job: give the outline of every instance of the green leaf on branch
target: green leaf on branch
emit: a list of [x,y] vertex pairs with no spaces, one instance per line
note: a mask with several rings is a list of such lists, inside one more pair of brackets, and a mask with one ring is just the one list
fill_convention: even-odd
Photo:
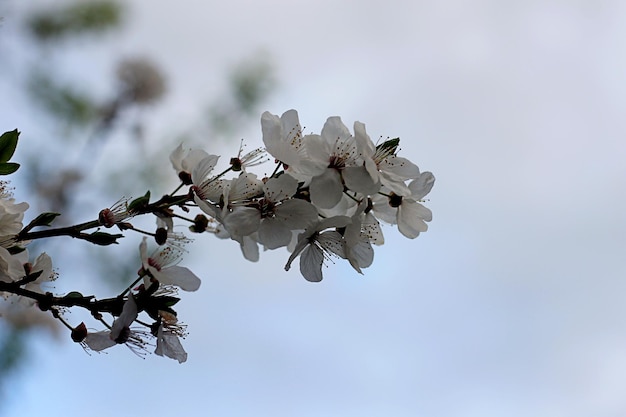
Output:
[[397,151],[399,144],[400,140],[399,138],[395,138],[393,139],[389,139],[384,142],[383,143],[376,146],[376,151],[379,152],[383,152],[389,155],[395,155]]
[[97,245],[105,246],[113,244],[118,244],[117,239],[124,237],[122,234],[111,234],[103,232],[95,232],[90,234],[81,233],[80,238],[89,242],[93,243]]
[[[0,162],[8,162],[15,152],[20,132],[16,129],[14,130],[3,133],[0,137]],[[17,170],[17,168],[14,169]]]
[[67,299],[84,299],[82,298],[92,299],[95,297],[93,296],[89,296],[87,297],[83,296],[83,294],[77,291],[71,291],[62,298]]
[[158,296],[153,298],[156,299],[164,306],[171,307],[178,303],[180,300],[180,298],[171,296]]
[[150,191],[146,191],[148,192],[143,196],[136,199],[132,201],[128,204],[128,211],[132,213],[133,212],[141,211],[142,208],[146,207],[149,203],[150,195]]
[[7,175],[11,174],[15,172],[19,169],[20,165],[21,164],[10,162],[2,162],[4,163],[0,163],[0,175]]
[[60,213],[48,212],[41,214],[31,221],[27,227],[29,230],[35,227],[40,226],[51,226],[52,222],[54,221],[56,217],[60,216]]
[[180,301],[180,298],[171,296],[163,296],[149,297],[145,297],[140,297],[137,299],[138,307],[142,310],[146,312],[149,316],[156,320],[160,319],[159,318],[159,312],[167,312],[177,317],[177,314],[171,307]]

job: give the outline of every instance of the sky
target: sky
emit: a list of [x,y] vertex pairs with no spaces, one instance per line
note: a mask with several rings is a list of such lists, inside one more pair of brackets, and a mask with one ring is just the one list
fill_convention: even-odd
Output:
[[[319,131],[328,116],[339,115],[350,128],[355,120],[365,123],[370,137],[401,137],[401,154],[438,179],[426,205],[434,212],[429,230],[414,240],[404,239],[394,227],[385,227],[385,245],[376,249],[375,262],[362,277],[341,262],[327,266],[322,283],[307,283],[296,270],[284,272],[287,251],[265,252],[258,263],[245,262],[236,244],[207,236],[197,239],[183,263],[204,279],[200,291],[184,296],[179,311],[190,333],[184,343],[190,359],[183,365],[151,355],[141,360],[125,348],[90,356],[68,340],[34,339],[32,360],[16,379],[6,416],[127,415],[311,416],[610,417],[626,415],[626,322],[624,250],[626,246],[626,177],[624,127],[626,57],[625,4],[619,1],[333,1],[208,2],[187,0],[178,3],[131,0],[125,28],[94,50],[74,44],[60,62],[97,90],[113,55],[140,53],[155,59],[168,75],[169,95],[155,111],[148,132],[157,138],[175,127],[196,124],[205,99],[221,93],[221,81],[235,62],[263,50],[271,54],[280,85],[265,105],[275,115],[295,107],[308,131]],[[17,122],[25,133],[33,121],[4,102],[0,118],[8,131]],[[206,151],[227,154],[238,146],[239,136],[231,144],[206,139]],[[260,123],[242,129],[246,142],[261,144]],[[9,29],[25,10],[13,3],[1,24]]]

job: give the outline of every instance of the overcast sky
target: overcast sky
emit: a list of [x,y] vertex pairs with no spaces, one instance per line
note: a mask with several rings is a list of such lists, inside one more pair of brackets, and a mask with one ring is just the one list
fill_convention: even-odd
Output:
[[[376,249],[375,263],[361,276],[342,263],[330,264],[320,284],[307,283],[296,270],[283,272],[287,252],[263,253],[258,264],[245,262],[236,244],[207,237],[199,238],[184,263],[204,279],[201,290],[183,298],[179,313],[190,329],[185,344],[190,359],[183,365],[151,355],[141,360],[125,348],[90,357],[72,342],[36,341],[36,356],[15,385],[6,415],[15,417],[84,415],[279,416],[612,417],[626,415],[626,288],[624,256],[626,245],[626,147],[624,122],[626,58],[626,4],[620,1],[347,1],[233,1],[229,2],[132,0],[126,28],[95,50],[73,46],[62,62],[97,88],[112,55],[144,53],[163,65],[171,91],[164,105],[157,109],[148,133],[156,135],[174,124],[196,123],[207,98],[221,93],[219,82],[235,62],[262,50],[273,56],[280,86],[266,106],[275,115],[294,107],[308,130],[319,132],[327,116],[339,115],[350,128],[355,120],[364,122],[371,137],[401,137],[401,154],[438,178],[427,204],[434,213],[429,232],[409,241],[390,226],[385,229],[386,245]],[[4,102],[0,114],[3,128],[28,130],[31,122]],[[20,7],[12,4],[1,25],[10,28],[23,15]],[[244,131],[251,146],[261,143],[260,123]],[[228,144],[205,142],[207,152],[228,154]]]

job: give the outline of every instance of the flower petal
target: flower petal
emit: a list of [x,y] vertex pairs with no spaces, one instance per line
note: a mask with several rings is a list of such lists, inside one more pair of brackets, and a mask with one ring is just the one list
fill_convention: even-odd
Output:
[[322,174],[317,176],[312,179],[309,188],[311,196],[311,202],[317,207],[329,209],[338,204],[341,199],[343,192],[343,187],[340,174],[337,170],[330,168],[325,170]]
[[375,194],[379,191],[381,184],[375,182],[365,166],[359,166],[355,167],[347,167],[342,170],[342,177],[345,183],[346,187],[352,191],[362,194],[366,196]]
[[157,344],[154,353],[160,356],[165,356],[176,360],[180,363],[184,363],[187,359],[187,355],[178,337],[170,332],[164,331],[162,326],[160,326],[157,332]]
[[324,259],[324,255],[321,249],[315,245],[310,245],[305,248],[300,257],[300,271],[306,280],[312,282],[320,282],[323,278],[321,269]]
[[154,276],[161,284],[178,286],[185,291],[195,291],[200,287],[201,281],[192,271],[185,267],[176,266],[172,266],[163,269]]
[[267,218],[262,221],[258,231],[259,238],[259,242],[269,249],[276,249],[280,247],[288,245],[290,243],[292,236],[291,230],[281,221],[275,218]]
[[84,341],[87,346],[92,350],[97,351],[101,351],[108,348],[116,345],[115,341],[111,339],[109,330],[92,333],[88,333]]
[[418,178],[414,180],[409,184],[409,188],[411,191],[411,197],[417,200],[421,199],[430,192],[433,187],[435,180],[434,175],[430,172],[423,172]]
[[412,239],[417,237],[422,232],[428,231],[428,225],[424,222],[432,220],[432,212],[424,206],[412,200],[404,200],[400,207],[398,209],[397,220],[398,218],[398,229],[405,237]]

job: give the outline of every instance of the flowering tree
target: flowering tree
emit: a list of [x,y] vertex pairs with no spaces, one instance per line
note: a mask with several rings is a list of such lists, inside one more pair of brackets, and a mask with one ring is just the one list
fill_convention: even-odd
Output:
[[[181,184],[172,192],[152,202],[150,192],[137,199],[121,198],[113,207],[102,209],[94,221],[53,229],[52,224],[59,213],[47,212],[37,215],[24,227],[23,220],[29,203],[16,203],[6,181],[0,184],[0,295],[25,309],[34,308],[49,312],[70,331],[71,338],[85,349],[99,352],[122,343],[141,356],[154,348],[154,353],[184,362],[188,357],[179,339],[186,335],[186,326],[180,323],[174,307],[180,300],[179,291],[196,291],[201,285],[200,277],[179,264],[191,239],[174,230],[174,223],[187,222],[190,234],[211,233],[222,239],[232,239],[239,243],[243,256],[250,261],[259,260],[259,248],[272,249],[287,247],[290,253],[285,266],[288,271],[297,259],[302,277],[311,282],[322,281],[324,262],[330,258],[345,259],[359,273],[373,263],[373,245],[383,245],[384,239],[379,220],[397,225],[400,232],[411,240],[426,230],[432,212],[421,203],[434,185],[434,174],[420,171],[414,163],[398,155],[399,139],[387,139],[375,145],[367,134],[363,123],[355,122],[352,134],[339,117],[329,117],[320,133],[303,135],[296,110],[289,110],[279,117],[266,111],[261,118],[264,147],[244,153],[243,148],[219,169],[220,157],[199,149],[185,149],[181,143],[170,155],[171,164]],[[116,297],[100,299],[73,291],[66,294],[55,294],[45,289],[45,283],[61,277],[53,268],[52,259],[44,251],[31,261],[27,247],[32,240],[66,236],[103,246],[120,243],[125,234],[132,232],[145,235],[138,249],[137,274]],[[0,136],[0,174],[8,175],[17,171],[20,165],[10,161],[18,143],[19,131],[13,130]],[[65,314],[72,308],[86,309],[103,330],[93,330],[84,323],[70,323]],[[133,225],[133,218],[153,214],[157,220],[154,231],[141,230]],[[260,178],[249,169],[263,163],[275,163],[275,168],[269,177]],[[156,248],[149,252],[149,237]]]

